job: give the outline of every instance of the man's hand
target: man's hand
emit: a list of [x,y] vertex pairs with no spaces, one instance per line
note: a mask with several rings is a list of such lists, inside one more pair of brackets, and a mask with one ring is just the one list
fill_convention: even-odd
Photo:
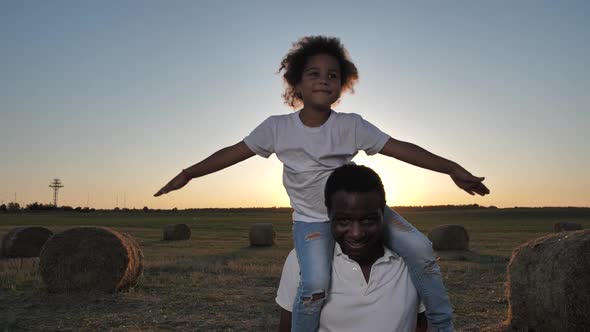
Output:
[[153,195],[156,197],[161,196],[159,195],[165,194],[171,191],[177,190],[185,186],[191,179],[189,175],[187,174],[185,170],[182,171],[182,172],[175,177],[170,181],[155,194]]
[[465,191],[471,195],[477,194],[483,196],[490,193],[490,191],[482,182],[486,177],[478,177],[474,176],[462,167],[457,165],[449,175],[457,186]]

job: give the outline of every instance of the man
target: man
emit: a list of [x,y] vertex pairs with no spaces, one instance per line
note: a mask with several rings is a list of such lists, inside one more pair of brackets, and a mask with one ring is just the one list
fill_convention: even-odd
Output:
[[[364,166],[346,165],[335,170],[327,181],[325,191],[325,200],[331,224],[331,231],[336,243],[333,256],[331,285],[320,319],[320,331],[426,331],[426,319],[415,288],[411,281],[407,267],[400,256],[383,246],[382,232],[385,197],[383,186],[379,176],[372,170]],[[290,331],[291,323],[291,312],[299,281],[299,267],[294,249],[286,259],[276,299],[277,303],[282,307],[279,331]]]

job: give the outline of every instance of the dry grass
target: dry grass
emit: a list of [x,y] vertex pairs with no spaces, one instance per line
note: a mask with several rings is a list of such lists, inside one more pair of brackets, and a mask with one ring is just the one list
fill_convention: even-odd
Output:
[[564,221],[555,223],[554,228],[554,230],[557,234],[557,232],[568,231],[582,230],[583,228],[581,224],[570,222],[562,222]]
[[0,259],[0,289],[11,291],[17,291],[17,289],[21,289],[29,287],[39,287],[41,280],[38,270],[39,264],[39,258],[35,257],[36,258],[14,258]]
[[[144,254],[144,274],[137,285],[126,292],[113,294],[51,295],[47,293],[38,273],[38,259],[0,260],[0,330],[21,331],[72,330],[152,331],[171,330],[234,331],[276,331],[280,311],[274,300],[284,259],[292,248],[290,213],[259,212],[251,214],[153,215],[106,215],[52,216],[0,215],[0,236],[15,226],[22,224],[41,224],[56,233],[73,225],[104,225],[129,234],[138,240]],[[513,249],[523,242],[552,232],[554,223],[559,216],[528,218],[526,214],[514,216],[468,213],[401,213],[421,230],[426,232],[438,225],[461,222],[470,232],[470,252],[440,252],[440,264],[455,312],[456,327],[460,331],[480,331],[493,330],[506,317],[507,307],[504,291],[508,259]],[[249,248],[249,231],[251,224],[272,221],[277,234],[275,247]],[[161,242],[162,225],[186,222],[193,230],[191,240],[176,242]],[[590,214],[573,219],[588,228],[590,224]]]

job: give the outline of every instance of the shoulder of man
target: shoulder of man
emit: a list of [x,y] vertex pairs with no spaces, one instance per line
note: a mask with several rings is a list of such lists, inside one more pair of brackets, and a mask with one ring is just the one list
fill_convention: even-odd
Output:
[[300,269],[297,256],[295,249],[292,249],[285,259],[283,266],[280,283],[288,286],[292,283],[298,284],[299,278]]
[[298,259],[297,257],[296,250],[294,249],[292,249],[289,253],[285,260],[285,267],[287,267],[299,269]]
[[299,267],[295,249],[293,249],[289,254],[285,260],[278,289],[277,290],[277,295],[275,299],[276,303],[284,309],[288,311],[292,311],[292,305],[296,296],[297,289],[299,282]]
[[[405,260],[395,252],[386,247],[386,250],[390,252],[393,256],[391,257],[397,257],[399,266],[401,268],[404,270],[408,277],[408,279],[411,285],[415,288],[415,286],[410,276],[409,268]],[[421,300],[419,294],[418,295],[418,313],[425,313],[426,309],[425,306]]]

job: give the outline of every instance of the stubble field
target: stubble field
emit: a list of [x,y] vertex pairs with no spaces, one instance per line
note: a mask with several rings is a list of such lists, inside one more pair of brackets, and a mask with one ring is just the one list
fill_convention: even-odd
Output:
[[[45,226],[55,233],[76,226],[107,226],[135,237],[143,250],[145,270],[140,282],[128,291],[114,294],[48,294],[38,272],[39,259],[0,259],[0,331],[69,331],[92,330],[133,331],[275,331],[278,325],[279,309],[274,300],[284,259],[292,248],[290,211],[270,209],[256,211],[230,210],[223,211],[131,212],[95,212],[86,214],[75,212],[0,214],[0,238],[15,226]],[[464,225],[470,234],[470,252],[438,252],[439,261],[454,310],[455,326],[460,331],[493,331],[506,316],[507,304],[504,292],[507,264],[513,249],[526,241],[551,233],[556,221],[571,221],[581,223],[585,229],[590,228],[590,209],[480,209],[474,210],[422,211],[398,211],[424,233],[439,225],[452,223]],[[273,223],[277,234],[276,245],[268,248],[249,248],[248,237],[250,226],[255,223]],[[192,233],[190,241],[162,242],[162,225],[184,223],[190,226]]]

